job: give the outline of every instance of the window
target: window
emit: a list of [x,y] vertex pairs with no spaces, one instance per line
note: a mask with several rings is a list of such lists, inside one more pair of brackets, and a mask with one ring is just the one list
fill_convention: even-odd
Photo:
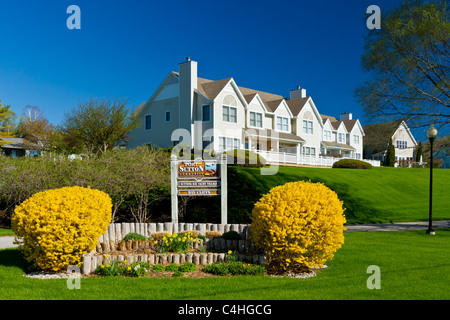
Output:
[[145,128],[146,132],[147,130],[151,130],[152,128],[152,115],[145,115]]
[[239,149],[240,147],[240,139],[235,138],[219,137],[219,150],[221,151],[225,151],[235,149]]
[[203,105],[202,108],[202,120],[203,122],[207,122],[211,121],[211,115],[210,110],[211,112],[211,106],[209,105]]
[[361,143],[358,141],[360,141],[360,137],[358,135],[354,135],[354,144],[356,145]]
[[407,149],[407,141],[397,140],[396,144],[398,149]]
[[324,140],[327,141],[331,141],[331,131],[325,130],[324,133]]
[[338,142],[341,143],[345,143],[345,134],[343,133],[339,133],[338,138],[339,139]]
[[250,112],[250,126],[261,128],[263,127],[262,122],[262,113]]
[[315,148],[311,147],[303,147],[302,150],[303,155],[306,156],[315,156],[316,153]]
[[213,149],[213,146],[211,144],[213,140],[212,137],[204,137],[203,140],[202,144],[202,148],[203,150],[208,149]]
[[289,124],[288,126],[289,119],[284,117],[277,117],[276,129],[279,131],[283,131],[287,132],[289,129]]
[[171,111],[166,111],[165,115],[165,119],[166,123],[171,122]]
[[362,159],[361,158],[361,154],[359,153],[355,153],[355,158],[358,160]]
[[312,135],[313,133],[313,122],[308,120],[303,120],[303,133]]
[[225,106],[223,106],[223,121],[226,122],[237,123],[237,108],[233,107]]

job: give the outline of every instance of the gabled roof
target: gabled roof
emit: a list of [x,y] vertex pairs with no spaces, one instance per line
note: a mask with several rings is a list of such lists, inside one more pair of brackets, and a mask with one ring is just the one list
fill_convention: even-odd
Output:
[[294,99],[290,100],[286,100],[286,102],[291,110],[293,116],[297,116],[306,104],[310,98],[311,97],[306,97],[304,98]]
[[201,78],[197,78],[197,91],[203,95],[205,97],[211,101],[213,101],[217,96],[224,88],[230,81],[233,78],[221,79],[223,80],[214,81],[206,79]]
[[327,119],[331,122],[334,122],[339,121],[334,117],[320,114],[320,116],[322,119],[324,125]]
[[246,97],[254,96],[254,95],[258,94],[261,99],[266,106],[267,110],[272,113],[275,112],[276,108],[280,105],[282,100],[284,99],[283,96],[256,90],[243,87],[238,87],[242,94]]
[[364,143],[375,143],[384,142],[388,143],[390,138],[391,138],[399,127],[403,120],[399,120],[395,121],[382,123],[363,126],[363,129],[365,133]]
[[350,120],[344,120],[342,121],[344,124],[348,132],[351,132],[353,128],[356,124],[358,120],[359,119],[354,119]]
[[351,132],[354,127],[358,121],[358,119],[347,120],[339,121],[334,117],[320,114],[321,117],[324,125],[328,119],[329,121],[334,130],[337,130],[341,124],[344,124],[345,128],[346,128],[347,132]]

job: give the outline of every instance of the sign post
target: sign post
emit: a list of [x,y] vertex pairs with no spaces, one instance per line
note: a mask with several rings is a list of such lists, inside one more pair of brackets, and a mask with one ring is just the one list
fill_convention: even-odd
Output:
[[220,166],[221,174],[221,224],[227,224],[227,158],[226,154],[223,153],[221,156]]
[[177,161],[176,155],[170,156],[171,166],[171,213],[172,223],[178,223],[178,196],[221,196],[221,224],[227,224],[227,157],[223,153],[219,161],[208,160],[204,160],[200,158],[193,160],[183,160]]
[[177,193],[178,195],[177,180],[177,159],[176,155],[171,155],[170,159],[171,165],[171,217],[172,223],[178,223],[178,198]]

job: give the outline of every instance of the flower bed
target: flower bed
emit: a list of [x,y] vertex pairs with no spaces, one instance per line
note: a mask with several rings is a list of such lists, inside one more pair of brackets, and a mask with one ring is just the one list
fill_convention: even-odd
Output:
[[[215,275],[260,275],[264,274],[264,266],[236,260],[240,258],[236,252],[229,251],[228,253],[181,254],[141,255],[129,255],[125,256],[121,255],[116,256],[107,254],[90,257],[86,256],[83,273],[104,276],[123,276],[138,277],[147,276],[152,277],[183,276],[187,273],[191,273],[196,272],[194,277],[201,277]],[[262,257],[258,257],[252,260],[258,263],[263,261]]]

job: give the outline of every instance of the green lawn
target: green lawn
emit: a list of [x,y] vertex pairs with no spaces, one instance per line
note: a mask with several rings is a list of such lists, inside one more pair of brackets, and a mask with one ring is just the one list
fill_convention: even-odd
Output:
[[8,229],[0,228],[0,237],[3,236],[13,236],[15,235],[13,231],[10,229]]
[[[247,195],[248,210],[260,195],[267,193],[271,188],[291,181],[308,180],[315,182],[322,182],[336,192],[344,204],[348,224],[369,223],[422,221],[428,220],[429,186],[429,169],[397,168],[374,168],[370,170],[317,168],[289,167],[280,167],[277,175],[261,175],[260,169],[233,167],[230,171],[231,175],[237,178],[231,182],[233,188],[232,193],[238,196],[242,194]],[[450,219],[450,198],[449,194],[450,184],[450,170],[438,169],[434,171],[433,198],[433,220],[445,220]],[[239,206],[230,198],[231,206]]]
[[[323,271],[316,277],[308,279],[274,278],[258,276],[221,277],[196,279],[178,278],[159,279],[149,278],[91,278],[81,279],[81,290],[69,290],[66,286],[66,280],[45,280],[24,278],[24,264],[17,249],[0,250],[0,299],[114,299],[199,300],[203,299],[222,300],[286,300],[309,299],[318,300],[329,299],[348,300],[353,299],[360,300],[383,299],[395,300],[450,299],[450,292],[447,287],[450,282],[450,229],[438,229],[436,236],[429,236],[423,231],[365,233],[346,233],[344,246],[336,253],[335,258],[327,263],[331,267]],[[371,265],[377,265],[381,272],[381,289],[368,290],[366,283],[369,276],[366,269]]]

